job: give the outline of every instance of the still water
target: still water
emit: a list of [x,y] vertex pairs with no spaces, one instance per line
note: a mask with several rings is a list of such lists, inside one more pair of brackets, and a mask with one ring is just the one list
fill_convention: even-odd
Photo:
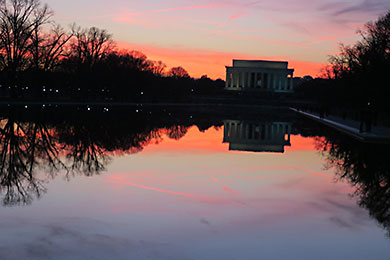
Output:
[[69,111],[11,110],[2,115],[0,123],[1,136],[0,193],[3,205],[0,209],[0,259],[200,259],[387,259],[390,254],[389,223],[390,175],[385,146],[362,144],[284,111],[261,111],[248,113],[234,109],[227,111],[194,109],[187,111],[176,108],[153,108],[137,107],[126,110],[95,108],[91,111],[81,107]]

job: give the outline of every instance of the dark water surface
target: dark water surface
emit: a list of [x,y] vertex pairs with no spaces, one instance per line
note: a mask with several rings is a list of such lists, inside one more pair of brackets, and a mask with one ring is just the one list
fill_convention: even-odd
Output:
[[253,109],[234,107],[149,107],[140,105],[128,108],[89,107],[59,108],[53,107],[4,108],[0,114],[0,198],[3,205],[0,209],[0,259],[242,259],[387,259],[390,254],[390,242],[388,234],[390,229],[390,169],[387,146],[363,144],[315,123],[303,119],[283,109]]

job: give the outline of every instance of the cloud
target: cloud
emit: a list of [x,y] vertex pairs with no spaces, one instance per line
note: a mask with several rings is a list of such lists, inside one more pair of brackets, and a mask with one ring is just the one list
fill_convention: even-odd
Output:
[[246,11],[242,11],[237,13],[236,13],[230,16],[228,20],[219,24],[218,28],[221,28],[225,26],[230,22],[232,21],[248,15],[248,12]]
[[307,42],[308,44],[312,44],[325,42],[334,40],[338,39],[335,37],[325,37],[327,38],[323,38],[314,40]]
[[107,232],[103,231],[99,222],[89,224],[87,228],[76,220],[60,222],[39,223],[33,226],[25,220],[17,225],[8,226],[4,231],[13,232],[7,238],[11,243],[7,243],[5,247],[0,247],[0,259],[16,260],[23,259],[108,259],[153,259],[178,260],[184,259],[189,260],[193,258],[187,256],[187,252],[180,252],[175,245],[164,242],[134,239],[127,237],[123,237],[109,228]]
[[206,225],[208,225],[209,226],[210,224],[211,223],[207,220],[203,218],[201,220],[200,218],[200,223]]
[[300,24],[293,21],[290,21],[286,22],[282,22],[281,25],[287,27],[289,29],[293,30],[295,32],[308,35],[311,35],[311,33],[305,26],[301,25]]
[[350,222],[343,219],[339,217],[333,216],[335,217],[330,217],[329,220],[338,226],[342,228],[344,228],[353,229],[357,227],[351,223]]
[[170,8],[155,10],[146,11],[136,12],[131,12],[126,14],[126,15],[131,16],[136,16],[148,14],[159,13],[177,11],[187,10],[200,9],[206,9],[215,8],[221,6],[221,4],[209,4],[211,5],[206,5],[190,6],[184,7]]
[[220,184],[221,185],[223,190],[229,193],[234,196],[237,196],[241,194],[237,191],[224,184],[218,179],[213,176],[211,176],[212,180],[216,183]]
[[343,15],[350,13],[360,12],[361,13],[375,13],[382,12],[385,10],[390,8],[390,3],[389,1],[373,0],[364,0],[364,1],[358,4],[353,4],[339,9],[334,12],[334,15],[338,16]]
[[148,186],[134,183],[129,181],[125,181],[120,178],[121,177],[116,178],[112,176],[107,179],[113,183],[119,184],[125,186],[131,186],[147,190],[164,193],[167,194],[180,196],[198,199],[207,201],[211,201],[220,202],[220,200],[211,197],[194,194],[182,192],[180,192],[164,189]]

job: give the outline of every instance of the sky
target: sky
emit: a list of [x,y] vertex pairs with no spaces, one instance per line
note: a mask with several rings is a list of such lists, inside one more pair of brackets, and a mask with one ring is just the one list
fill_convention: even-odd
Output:
[[386,0],[277,0],[265,0],[261,1],[247,0],[153,0],[144,1],[124,0],[85,0],[81,1],[45,0],[55,14],[53,19],[65,27],[74,22],[85,27],[95,26],[110,31],[119,49],[137,50],[142,52],[151,60],[160,60],[166,63],[168,67],[183,66],[194,77],[206,75],[212,78],[225,78],[225,66],[231,65],[233,59],[257,59],[290,61],[288,66],[295,69],[295,76],[319,76],[330,55],[337,54],[340,43],[351,44],[360,39],[357,30],[362,29],[366,22],[373,21],[390,9],[390,1]]

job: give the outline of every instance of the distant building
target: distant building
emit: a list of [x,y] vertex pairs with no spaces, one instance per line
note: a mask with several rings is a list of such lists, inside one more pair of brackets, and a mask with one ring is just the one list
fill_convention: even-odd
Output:
[[248,60],[233,60],[233,67],[226,66],[226,84],[225,89],[229,90],[248,91],[263,91],[283,93],[290,93],[294,91],[293,80],[293,75],[294,69],[288,69],[288,62],[280,61],[249,60]]
[[285,122],[250,122],[235,120],[224,120],[224,143],[229,143],[229,150],[259,152],[265,152],[284,153],[284,146],[291,146],[290,140],[292,124],[291,123]]

